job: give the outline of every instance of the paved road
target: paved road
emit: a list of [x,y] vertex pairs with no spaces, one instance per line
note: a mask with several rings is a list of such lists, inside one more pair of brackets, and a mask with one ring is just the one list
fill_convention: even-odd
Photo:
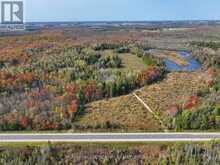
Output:
[[125,134],[121,133],[86,133],[84,134],[0,134],[0,142],[43,142],[48,141],[61,142],[138,142],[169,141],[208,141],[218,139],[220,139],[220,133],[129,133]]

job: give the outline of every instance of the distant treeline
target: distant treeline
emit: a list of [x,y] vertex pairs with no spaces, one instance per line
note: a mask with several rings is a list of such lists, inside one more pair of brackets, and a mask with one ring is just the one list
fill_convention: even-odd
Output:
[[216,50],[220,48],[220,42],[212,42],[214,41],[206,42],[195,41],[191,42],[191,45],[201,47],[205,47],[210,48]]

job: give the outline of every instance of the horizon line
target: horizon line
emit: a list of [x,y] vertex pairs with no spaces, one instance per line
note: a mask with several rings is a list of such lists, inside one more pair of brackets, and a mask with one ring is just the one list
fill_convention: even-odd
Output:
[[202,21],[200,22],[205,21],[215,22],[220,21],[220,19],[218,20],[212,19],[214,20],[210,19],[203,19],[205,20],[201,19],[180,19],[178,20],[99,20],[95,21],[97,20],[90,20],[86,21],[88,20],[82,21],[59,21],[61,20],[57,21],[24,21],[24,23],[91,23],[89,22],[94,23],[106,23],[106,22],[108,23],[117,22],[115,23],[120,22],[118,23],[123,22],[128,23],[126,22],[134,23],[132,22],[136,23],[153,22],[188,22],[193,21],[197,22]]

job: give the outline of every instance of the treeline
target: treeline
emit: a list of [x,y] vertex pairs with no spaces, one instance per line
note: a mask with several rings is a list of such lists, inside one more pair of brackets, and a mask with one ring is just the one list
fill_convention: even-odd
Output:
[[210,49],[218,50],[220,47],[220,42],[215,42],[209,41],[211,42],[204,42],[194,41],[190,43],[192,44],[190,45],[201,47],[212,48]]
[[181,112],[175,119],[175,129],[178,130],[219,130],[220,128],[220,108],[213,105],[205,105],[207,106],[202,106],[197,109],[194,111],[186,110]]

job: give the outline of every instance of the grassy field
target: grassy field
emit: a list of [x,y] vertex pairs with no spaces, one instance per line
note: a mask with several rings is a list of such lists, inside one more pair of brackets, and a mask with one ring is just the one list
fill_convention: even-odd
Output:
[[[144,61],[140,58],[139,59],[136,55],[129,53],[122,53],[117,55],[122,59],[122,68],[119,69],[121,70],[125,70],[136,71],[140,71],[146,69],[148,65],[145,65]],[[114,50],[106,50],[102,52],[102,55],[105,57],[111,56],[115,54],[117,54],[112,51]]]
[[198,95],[197,94],[198,92],[203,89],[207,87],[207,86],[204,82],[203,77],[203,73],[201,72],[190,72],[192,73],[186,72],[187,73],[181,72],[175,72],[168,74],[166,78],[162,81],[157,84],[156,84],[143,88],[141,93],[140,96],[151,108],[162,115],[165,115],[166,110],[168,110],[169,106],[174,105],[183,105],[187,100],[190,96]]
[[[132,130],[159,131],[163,130],[158,120],[154,118],[140,102],[132,95],[123,96],[111,99],[94,102],[87,105],[85,113],[83,117],[79,119],[79,125],[88,128],[96,130],[97,129],[107,129],[108,123],[110,128],[114,129],[115,128],[122,128],[126,130]],[[171,105],[183,105],[187,100],[191,96],[197,95],[198,92],[203,89],[207,86],[203,81],[203,73],[199,72],[185,73],[181,73],[177,72],[168,74],[166,78],[160,82],[143,88],[137,91],[138,95],[142,98],[145,103],[162,118],[167,117],[167,111]]]
[[83,117],[79,119],[79,120],[78,124],[85,128],[101,129],[105,129],[108,130],[109,128],[114,130],[115,129],[121,129],[125,131],[136,131],[140,130],[151,131],[160,131],[163,129],[162,128],[157,120],[145,109],[141,103],[139,103],[135,97],[131,95],[126,95],[128,96],[123,96],[106,100],[98,101],[87,105],[85,113]]

